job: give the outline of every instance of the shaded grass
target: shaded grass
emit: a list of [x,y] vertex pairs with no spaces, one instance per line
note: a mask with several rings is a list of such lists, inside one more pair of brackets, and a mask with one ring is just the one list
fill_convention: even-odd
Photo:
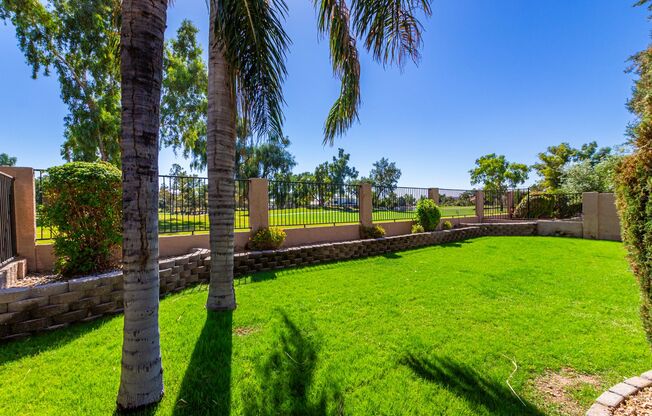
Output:
[[[204,308],[206,289],[198,287],[164,299],[159,310],[166,396],[149,414],[425,414],[465,415],[558,414],[531,386],[534,379],[548,369],[572,368],[579,372],[599,375],[607,386],[651,368],[652,361],[638,317],[638,292],[619,243],[573,239],[536,237],[501,237],[480,239],[359,260],[249,276],[237,285],[238,309],[231,315],[208,316]],[[0,346],[0,414],[112,414],[118,386],[122,317],[116,317]],[[591,404],[591,391],[572,392],[586,409]],[[525,404],[509,391],[506,382],[513,370],[513,359],[519,368],[509,381]]]

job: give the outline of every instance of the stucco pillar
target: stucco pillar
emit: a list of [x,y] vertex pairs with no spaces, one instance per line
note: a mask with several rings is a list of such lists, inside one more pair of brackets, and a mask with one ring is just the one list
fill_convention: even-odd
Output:
[[372,188],[370,183],[364,182],[359,185],[359,207],[360,223],[364,226],[368,227],[372,226],[373,220],[373,215]]
[[484,192],[482,191],[476,191],[475,194],[475,211],[478,222],[482,222],[482,221],[484,217]]
[[269,226],[269,195],[268,190],[269,184],[267,179],[263,178],[253,178],[249,180],[248,200],[249,206],[249,223],[250,227],[254,232],[260,228],[264,228]]
[[582,194],[583,233],[583,238],[588,239],[597,239],[599,234],[599,193],[595,192],[586,192]]
[[434,201],[436,205],[439,205],[439,188],[429,188],[428,191],[428,198]]
[[511,190],[506,192],[506,204],[508,212],[508,215],[511,220],[514,208],[514,192],[515,191]]
[[14,178],[14,206],[16,245],[17,254],[27,260],[28,271],[36,269],[36,221],[34,173],[32,168],[22,167],[0,167],[1,172]]

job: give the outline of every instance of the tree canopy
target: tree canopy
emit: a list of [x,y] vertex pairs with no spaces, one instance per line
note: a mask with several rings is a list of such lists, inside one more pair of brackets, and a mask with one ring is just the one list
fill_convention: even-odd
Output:
[[7,153],[0,153],[0,166],[15,166],[17,162],[17,158],[9,156]]
[[508,162],[504,155],[497,155],[493,153],[478,158],[475,163],[476,167],[469,171],[472,185],[482,184],[485,190],[499,192],[503,192],[509,188],[515,188],[524,183],[528,178],[529,168],[526,164],[518,163]]

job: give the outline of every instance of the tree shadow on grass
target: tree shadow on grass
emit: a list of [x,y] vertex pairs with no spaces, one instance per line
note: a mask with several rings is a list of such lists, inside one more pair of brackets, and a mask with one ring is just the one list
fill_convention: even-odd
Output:
[[260,384],[245,391],[243,396],[244,410],[244,415],[322,415],[343,412],[343,398],[337,389],[328,381],[319,391],[314,384],[315,380],[315,372],[318,360],[318,351],[317,342],[296,325],[285,313],[281,312],[281,325],[268,355],[256,371],[256,379]]
[[445,358],[426,359],[409,353],[400,360],[401,364],[409,368],[418,377],[428,382],[442,386],[471,405],[475,412],[481,413],[483,410],[489,414],[502,416],[525,415],[543,416],[545,414],[531,403],[521,398],[521,400],[513,393],[505,382],[498,382],[482,375],[464,364]]
[[175,415],[229,415],[231,406],[231,371],[232,349],[232,312],[207,312],[205,324],[197,341],[183,379],[176,401],[173,413]]
[[0,365],[17,360],[60,348],[91,332],[99,329],[112,319],[117,318],[114,316],[107,316],[85,323],[74,323],[69,327],[56,330],[51,332],[35,334],[24,338],[0,343]]

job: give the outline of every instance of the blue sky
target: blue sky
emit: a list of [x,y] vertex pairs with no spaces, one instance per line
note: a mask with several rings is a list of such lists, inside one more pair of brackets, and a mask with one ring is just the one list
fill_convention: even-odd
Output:
[[[400,185],[469,188],[468,171],[478,156],[494,152],[506,155],[509,160],[533,164],[537,152],[565,140],[575,145],[596,139],[600,145],[623,144],[625,126],[632,118],[624,106],[632,88],[632,77],[624,72],[628,57],[647,46],[650,28],[645,9],[632,7],[633,0],[549,0],[541,2],[514,0],[433,0],[433,17],[423,23],[426,30],[420,66],[408,65],[402,72],[395,68],[383,68],[362,52],[362,106],[359,122],[331,148],[321,146],[323,121],[340,88],[331,73],[326,43],[317,34],[311,0],[288,0],[287,30],[293,42],[288,59],[289,75],[285,85],[286,113],[285,128],[298,163],[296,171],[313,170],[315,165],[328,159],[341,147],[351,154],[352,163],[366,176],[373,162],[386,156],[403,170]],[[0,80],[2,84],[0,150],[18,157],[20,166],[48,167],[61,163],[59,152],[66,108],[61,102],[56,77],[33,79],[17,46],[13,27],[0,25]],[[202,44],[206,46],[208,21],[205,0],[177,0],[169,10],[167,35],[173,35],[183,18],[189,18],[199,27]],[[161,172],[167,172],[176,159],[170,150],[163,150],[160,159]]]

